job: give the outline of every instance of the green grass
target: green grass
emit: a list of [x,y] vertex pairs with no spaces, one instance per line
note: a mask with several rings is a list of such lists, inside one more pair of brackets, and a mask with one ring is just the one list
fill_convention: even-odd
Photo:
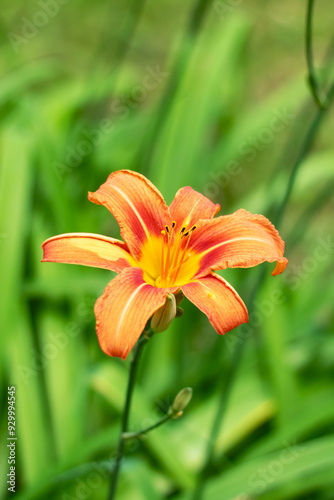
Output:
[[[305,137],[317,111],[306,83],[304,48],[305,3],[278,2],[219,2],[230,7],[222,17],[212,5],[194,32],[188,28],[194,2],[146,1],[141,12],[132,10],[135,3],[75,0],[59,7],[59,12],[14,50],[7,35],[11,32],[22,35],[23,17],[32,21],[41,7],[35,1],[8,3],[1,26],[2,44],[0,99],[0,191],[1,333],[0,342],[1,412],[0,497],[11,498],[7,488],[7,386],[16,385],[17,449],[17,499],[74,499],[85,493],[89,499],[105,500],[118,436],[129,361],[107,358],[97,345],[93,304],[113,275],[104,270],[56,264],[40,264],[42,240],[59,233],[83,231],[119,237],[119,228],[107,210],[89,203],[86,192],[96,190],[112,171],[127,168],[146,173],[170,203],[177,189],[188,184],[222,205],[222,214],[241,208],[275,219]],[[181,387],[192,386],[195,394],[181,419],[169,422],[143,439],[128,444],[117,499],[191,499],[225,380],[233,373],[213,458],[206,472],[204,499],[295,499],[328,500],[333,499],[333,380],[334,366],[332,261],[333,257],[333,110],[329,108],[317,130],[310,150],[300,165],[278,229],[286,243],[289,265],[285,274],[271,278],[272,265],[264,265],[264,280],[259,269],[228,270],[223,273],[256,314],[247,328],[241,327],[221,338],[215,333],[204,315],[188,302],[183,316],[173,322],[169,330],[152,338],[143,354],[131,417],[133,430],[157,421]],[[332,21],[321,1],[316,5],[314,24],[314,55],[321,86],[328,88],[334,59],[325,56],[332,33]],[[160,74],[150,90],[143,82],[153,70]],[[238,366],[233,365],[239,345],[243,351]],[[289,446],[295,451],[285,460]]]

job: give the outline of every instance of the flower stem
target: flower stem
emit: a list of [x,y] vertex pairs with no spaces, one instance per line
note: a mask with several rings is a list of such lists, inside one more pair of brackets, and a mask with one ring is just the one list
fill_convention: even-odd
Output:
[[116,456],[111,481],[108,500],[114,500],[118,483],[120,469],[124,451],[125,440],[124,435],[127,431],[129,419],[132,398],[138,366],[143,348],[153,334],[152,329],[146,331],[138,341],[134,349],[131,361],[124,409],[123,411],[121,428]]
[[308,0],[307,16],[306,23],[306,33],[305,42],[306,56],[308,71],[308,80],[310,87],[314,100],[318,107],[322,109],[326,107],[326,103],[323,102],[319,94],[319,84],[316,76],[313,62],[312,41],[312,19],[314,3],[314,0]]
[[133,438],[139,437],[151,431],[160,426],[172,418],[173,416],[172,414],[170,415],[167,414],[158,421],[150,426],[136,432],[127,432],[123,433],[123,441]]
[[286,209],[289,200],[301,165],[312,147],[320,126],[326,114],[327,110],[334,98],[334,82],[333,82],[326,96],[325,103],[326,101],[326,107],[319,108],[307,132],[304,140],[302,144],[298,155],[291,172],[286,189],[273,222],[274,222],[275,226],[279,226]]

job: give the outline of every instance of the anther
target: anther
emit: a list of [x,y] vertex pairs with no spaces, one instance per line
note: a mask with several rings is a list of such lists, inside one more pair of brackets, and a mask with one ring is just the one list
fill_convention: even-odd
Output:
[[183,234],[186,229],[186,228],[187,227],[183,226],[180,232],[181,236]]
[[174,229],[176,225],[176,222],[174,221],[172,221],[172,228]]
[[169,233],[169,228],[166,224],[165,229],[168,235]]
[[190,231],[193,232],[197,227],[195,224],[191,229]]

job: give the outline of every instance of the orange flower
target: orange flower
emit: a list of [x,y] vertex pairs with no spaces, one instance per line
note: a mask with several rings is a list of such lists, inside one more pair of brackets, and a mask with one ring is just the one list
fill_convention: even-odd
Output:
[[142,175],[132,171],[122,170],[111,174],[103,185],[94,193],[87,194],[90,201],[107,207],[119,223],[124,242],[104,236],[86,233],[71,233],[53,237],[45,241],[42,246],[44,251],[43,262],[58,262],[84,265],[108,269],[120,273],[107,286],[102,296],[95,303],[96,329],[101,348],[107,354],[125,359],[144,329],[149,318],[165,303],[167,295],[181,289],[185,296],[207,315],[212,325],[220,335],[249,320],[245,304],[231,285],[213,271],[237,267],[253,267],[265,261],[277,262],[273,275],[283,272],[288,262],[284,255],[284,244],[277,231],[267,218],[261,215],[254,215],[242,209],[230,215],[213,218],[221,208],[190,187],[180,188],[169,208],[155,186]]

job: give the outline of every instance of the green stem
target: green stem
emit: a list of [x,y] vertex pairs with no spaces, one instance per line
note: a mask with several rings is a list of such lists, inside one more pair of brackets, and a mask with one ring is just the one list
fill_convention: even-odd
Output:
[[140,361],[141,354],[144,346],[153,334],[152,330],[148,330],[138,341],[135,347],[131,361],[128,382],[126,397],[122,418],[121,430],[118,445],[111,481],[108,500],[114,500],[118,483],[120,469],[124,451],[125,440],[123,435],[127,432],[132,398],[138,366]]
[[319,108],[325,108],[325,104],[320,97],[319,92],[319,86],[318,81],[316,76],[313,62],[312,41],[312,20],[313,14],[314,0],[308,0],[307,16],[306,25],[306,35],[305,39],[306,45],[306,56],[308,71],[308,80],[313,97],[315,102]]
[[160,426],[172,418],[173,416],[172,414],[170,415],[167,414],[154,424],[136,432],[127,432],[123,434],[123,440],[127,440],[133,438],[139,437],[151,431]]
[[328,181],[323,188],[302,214],[295,224],[289,235],[286,247],[288,254],[298,244],[305,233],[308,225],[311,219],[318,215],[319,210],[324,206],[333,195],[334,189],[334,177]]
[[[202,500],[206,475],[209,468],[212,463],[214,455],[214,447],[224,418],[233,380],[240,362],[245,342],[238,344],[229,369],[221,387],[217,410],[211,430],[210,437],[208,442],[203,465],[198,477],[197,483],[193,495],[193,500]],[[319,108],[316,115],[311,124],[306,135],[295,163],[291,171],[288,183],[274,221],[276,227],[280,224],[293,190],[298,172],[313,143],[326,112],[334,97],[334,82],[333,82],[326,97],[327,109]],[[266,275],[264,268],[260,273],[251,295],[250,304],[254,304],[254,300]],[[254,306],[252,305],[249,309],[250,317]]]
[[281,221],[292,192],[299,169],[302,163],[310,150],[312,146],[320,125],[325,117],[326,112],[334,97],[334,82],[333,82],[326,97],[326,108],[320,108],[313,120],[307,132],[299,153],[291,172],[287,187],[280,205],[277,212],[276,217],[273,221],[275,225],[279,225]]

